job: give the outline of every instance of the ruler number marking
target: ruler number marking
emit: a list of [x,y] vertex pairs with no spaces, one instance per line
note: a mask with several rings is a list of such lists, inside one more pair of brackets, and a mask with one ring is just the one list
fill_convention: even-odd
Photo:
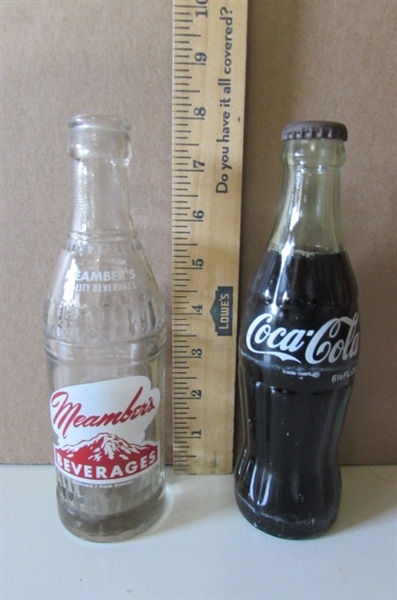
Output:
[[[241,128],[243,111],[241,59],[245,56],[245,29],[247,0],[173,0],[173,66],[172,117],[173,132],[172,149],[172,304],[174,456],[175,471],[183,473],[228,472],[230,455],[230,436],[218,431],[215,421],[225,417],[225,430],[231,430],[230,416],[233,410],[228,398],[234,399],[234,366],[230,360],[235,355],[235,324],[232,333],[218,332],[224,328],[224,321],[217,327],[216,320],[224,317],[224,295],[232,294],[232,316],[237,309],[238,263],[229,241],[238,238],[239,217],[238,213],[240,198],[236,197],[242,152]],[[230,377],[219,380],[219,372],[230,372]]]

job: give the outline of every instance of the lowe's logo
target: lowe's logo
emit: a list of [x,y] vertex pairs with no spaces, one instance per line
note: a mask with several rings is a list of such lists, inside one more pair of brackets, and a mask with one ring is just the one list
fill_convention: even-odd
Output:
[[215,299],[210,311],[213,320],[215,324],[215,330],[218,336],[233,336],[233,286],[224,286],[222,287],[218,287],[215,293]]

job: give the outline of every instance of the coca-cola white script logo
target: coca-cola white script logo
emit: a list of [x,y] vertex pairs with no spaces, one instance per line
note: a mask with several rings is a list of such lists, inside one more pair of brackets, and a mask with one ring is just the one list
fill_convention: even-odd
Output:
[[86,483],[111,483],[128,480],[154,465],[158,460],[158,442],[144,442],[146,430],[153,420],[159,408],[160,394],[158,388],[152,388],[150,380],[143,376],[132,376],[119,379],[69,386],[55,391],[51,396],[50,402],[51,422],[57,441],[54,448],[56,466],[65,474]]
[[284,327],[272,328],[274,314],[264,313],[255,318],[248,329],[246,336],[246,345],[252,353],[277,356],[281,361],[291,361],[302,364],[302,360],[296,356],[296,352],[301,355],[304,351],[304,359],[308,365],[318,365],[325,362],[332,364],[340,360],[344,361],[354,358],[359,352],[358,312],[351,318],[346,316],[330,319],[317,330],[295,329],[289,331]]

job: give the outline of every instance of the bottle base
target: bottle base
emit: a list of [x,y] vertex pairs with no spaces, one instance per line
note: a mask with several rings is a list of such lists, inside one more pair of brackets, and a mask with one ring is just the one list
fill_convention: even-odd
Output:
[[62,501],[57,496],[58,514],[60,519],[64,527],[72,534],[86,541],[97,542],[116,542],[126,540],[136,536],[142,533],[154,524],[162,515],[166,506],[165,486],[159,493],[139,506],[125,512],[105,517],[101,517],[74,512],[67,509]]
[[317,517],[304,519],[294,518],[290,515],[288,520],[288,515],[284,517],[261,513],[258,511],[254,511],[252,507],[241,498],[236,496],[237,505],[241,513],[248,521],[252,525],[259,530],[272,536],[284,539],[293,540],[313,539],[322,535],[332,526],[336,519],[337,513],[322,519]]

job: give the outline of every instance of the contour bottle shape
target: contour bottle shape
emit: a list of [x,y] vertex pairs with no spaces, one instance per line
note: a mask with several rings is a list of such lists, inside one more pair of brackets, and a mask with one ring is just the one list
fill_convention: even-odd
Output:
[[316,536],[328,529],[337,517],[341,495],[341,481],[337,453],[338,442],[354,380],[359,354],[359,319],[357,286],[343,240],[340,211],[340,171],[345,159],[344,141],[348,138],[345,125],[329,122],[303,122],[289,124],[282,133],[284,178],[278,214],[271,237],[250,288],[241,325],[239,348],[239,376],[244,432],[244,440],[235,474],[235,494],[240,511],[256,527],[275,536],[298,539]]

